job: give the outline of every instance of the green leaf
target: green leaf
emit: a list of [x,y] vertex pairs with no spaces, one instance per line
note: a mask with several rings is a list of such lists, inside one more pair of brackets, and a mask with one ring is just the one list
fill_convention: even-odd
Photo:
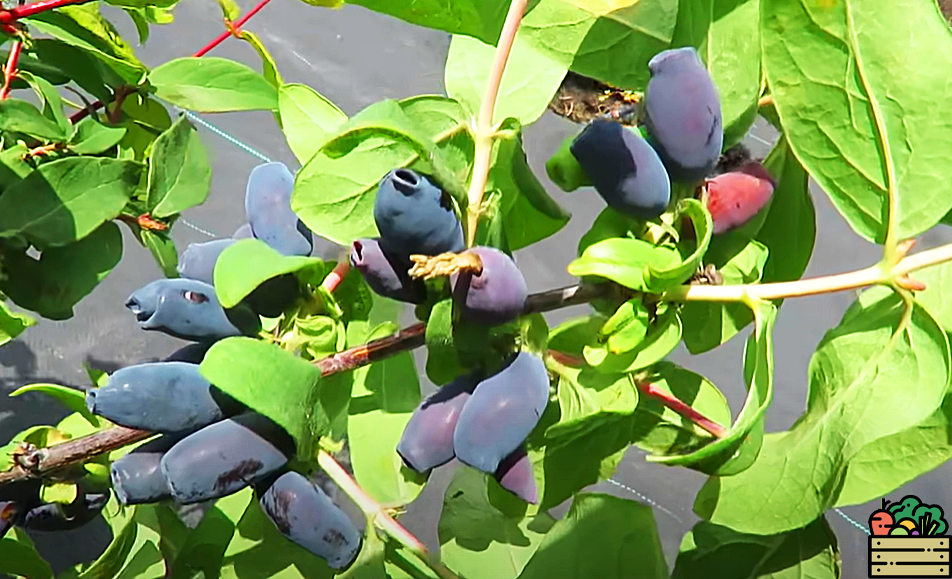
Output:
[[[730,340],[753,320],[754,316],[746,305],[738,302],[720,304],[707,302],[688,302],[682,306],[682,321],[684,328],[684,341],[689,352],[696,355],[710,350]],[[731,285],[754,284],[760,281],[766,264],[771,261],[766,248],[756,241],[752,241],[725,263],[712,262],[724,279],[724,284]]]
[[[952,116],[952,101],[944,70],[952,65],[952,36],[935,3],[906,0],[895,2],[841,2],[821,8],[802,0],[761,0],[764,66],[775,104],[792,151],[854,230],[868,240],[883,243],[886,234],[890,196],[895,200],[896,239],[912,238],[934,226],[952,207],[952,197],[943,192],[952,175],[952,133],[934,119]],[[925,52],[929,55],[930,66],[920,66],[916,61]]]
[[139,526],[134,517],[130,517],[125,523],[103,554],[87,568],[79,574],[77,579],[112,579],[121,571],[136,542]]
[[679,2],[678,20],[671,46],[695,46],[706,64],[716,85],[720,99],[725,136],[724,143],[725,150],[742,140],[756,117],[761,85],[761,67],[759,17],[759,0],[697,0],[693,2]]
[[275,345],[248,338],[229,338],[218,342],[207,352],[200,368],[203,376],[222,390],[256,411],[266,416],[282,427],[296,440],[298,456],[310,457],[316,440],[327,431],[329,420],[320,402],[320,369]]
[[[390,0],[357,0],[346,3],[362,6],[371,10],[392,16],[414,24],[455,34],[464,34],[475,37],[492,44],[496,43],[504,21],[509,4],[508,0],[424,0],[411,3],[395,3]],[[312,4],[337,6],[341,0],[305,0]]]
[[31,50],[37,61],[53,68],[53,71],[33,69],[33,74],[42,76],[55,84],[61,84],[57,76],[60,70],[66,78],[63,83],[71,81],[98,99],[110,99],[111,89],[125,82],[92,52],[63,41],[52,38],[38,38],[33,40]]
[[0,152],[0,191],[14,185],[27,176],[34,170],[30,164],[26,163],[23,157],[28,151],[27,147],[22,143],[18,143]]
[[91,413],[86,404],[84,392],[76,389],[55,384],[36,383],[20,387],[9,394],[10,397],[14,397],[31,392],[39,392],[50,396],[56,399],[73,412],[78,413],[92,425],[98,427],[100,423],[100,419]]
[[[498,123],[509,117],[515,117],[523,125],[528,125],[536,121],[546,110],[567,72],[567,63],[545,51],[541,51],[528,41],[525,32],[519,31],[516,35],[500,84],[493,122]],[[496,53],[495,47],[471,36],[454,35],[451,41],[445,67],[444,82],[448,96],[459,101],[474,118],[478,115],[485,91],[487,81]]]
[[217,296],[223,307],[228,308],[235,306],[265,281],[280,275],[318,268],[323,270],[323,261],[319,258],[299,256],[284,256],[260,240],[252,239],[242,239],[231,245],[223,251],[216,261],[214,271],[214,281]]
[[249,31],[243,30],[239,37],[249,43],[259,55],[262,61],[262,73],[265,79],[276,89],[280,89],[284,83],[283,79],[278,71],[274,60],[267,49],[256,35]]
[[772,399],[773,389],[773,353],[772,332],[777,313],[776,308],[768,303],[761,303],[755,315],[755,328],[748,339],[744,357],[744,377],[748,392],[745,402],[735,421],[724,436],[696,451],[681,455],[663,456],[649,456],[646,460],[663,464],[687,466],[712,475],[717,474],[726,477],[748,469],[757,459],[760,452],[764,426],[764,415]]
[[32,74],[26,71],[18,71],[17,75],[28,83],[43,103],[43,115],[48,119],[56,123],[65,134],[69,132],[72,128],[63,111],[63,101],[56,87],[46,79]]
[[177,106],[197,112],[222,112],[256,110],[278,110],[277,89],[260,74],[243,64],[219,57],[185,57],[169,61],[153,69],[149,74],[149,81],[155,88],[156,96]]
[[302,84],[285,84],[278,89],[278,108],[284,133],[289,146],[300,163],[304,164],[314,156],[329,135],[333,134],[347,119],[346,115],[331,101],[310,87]]
[[[427,173],[433,173],[437,164],[422,160],[437,154],[434,144],[448,140],[466,127],[460,124],[449,131],[431,138],[417,128],[395,100],[380,101],[361,111],[341,126],[336,135],[328,139],[298,173],[291,202],[292,208],[312,231],[339,244],[348,245],[356,238],[378,236],[372,213],[376,190],[380,180],[395,167],[411,167]],[[438,179],[442,185],[447,186],[456,178]]]
[[18,99],[8,99],[0,100],[0,131],[22,133],[40,139],[56,141],[62,141],[66,140],[66,134],[62,127],[55,122],[45,117],[42,112],[29,102]]
[[241,9],[234,0],[216,0],[220,7],[224,18],[233,21],[237,19],[241,13]]
[[[588,579],[592,577],[603,579],[667,579],[669,575],[654,517],[650,506],[604,494],[582,493],[576,496],[567,514],[552,527],[518,579],[547,579],[555,577],[562,579]],[[637,557],[637,564],[632,566],[632,557]]]
[[655,54],[667,48],[674,32],[678,4],[677,0],[620,0],[608,3],[595,0],[545,0],[527,13],[521,25],[521,31],[526,35],[526,42],[551,59],[568,67],[573,71],[622,88],[643,90],[649,77],[648,62]]
[[159,135],[173,125],[171,119],[166,108],[155,99],[137,94],[126,97],[121,109],[125,115],[123,126],[127,127],[127,132],[119,144],[121,153],[125,153],[138,160],[145,161],[152,145]]
[[546,532],[553,526],[554,521],[549,515],[544,513],[532,518],[515,517],[505,514],[490,503],[487,494],[486,475],[468,467],[462,467],[456,471],[445,493],[442,512],[438,527],[438,535],[441,546],[441,558],[446,565],[468,579],[513,579],[519,575],[542,541]]
[[952,398],[947,394],[942,406],[930,416],[915,426],[877,440],[875,444],[865,446],[849,461],[845,477],[834,506],[839,507],[866,503],[884,497],[923,474],[929,472],[952,459]]
[[786,139],[782,136],[764,161],[764,166],[778,182],[765,220],[755,239],[768,248],[769,256],[763,270],[762,282],[793,281],[802,277],[813,253],[816,236],[816,216],[809,190],[808,176],[791,151]]
[[560,410],[560,417],[558,422],[548,427],[545,432],[546,439],[552,441],[576,438],[620,417],[629,416],[635,409],[639,400],[638,395],[630,378],[623,374],[608,374],[596,372],[587,367],[575,368],[555,363],[554,370],[558,376],[557,387],[557,398]]
[[425,330],[427,357],[425,369],[428,378],[436,385],[444,385],[450,382],[462,373],[463,369],[454,345],[453,332],[453,305],[451,299],[443,299],[432,306]]
[[805,527],[779,534],[765,536],[739,533],[728,528],[701,521],[683,538],[672,575],[673,579],[696,579],[708,577],[743,577],[751,579],[799,579],[805,577],[820,579],[834,579],[841,576],[841,557],[835,535],[825,518],[821,517]]
[[46,11],[24,19],[30,24],[45,33],[66,43],[81,49],[99,60],[115,75],[128,84],[137,85],[146,73],[146,68],[136,57],[132,49],[122,39],[115,27],[99,13],[98,4],[83,4],[63,7],[54,11]]
[[149,22],[145,16],[143,8],[125,7],[122,9],[131,19],[136,29],[138,36],[140,45],[145,44],[148,40],[150,33]]
[[0,346],[19,336],[24,331],[37,323],[36,319],[30,316],[11,311],[8,305],[4,302],[0,302]]
[[[406,467],[395,449],[409,420],[421,397],[418,375],[413,359],[409,352],[404,352],[355,371],[353,390],[347,423],[350,457],[356,480],[367,493],[379,503],[391,505],[403,505],[412,501],[421,492],[424,478]],[[394,327],[388,322],[370,332],[362,342],[367,342],[391,334]]]
[[215,576],[221,568],[224,555],[228,546],[235,534],[237,523],[249,503],[255,498],[249,487],[220,501],[205,513],[197,527],[189,532],[175,558],[174,565],[168,575],[169,579],[187,579],[202,574],[207,577]]
[[570,263],[567,268],[569,274],[577,276],[593,276],[604,277],[631,289],[638,291],[646,290],[649,284],[648,275],[649,267],[659,270],[666,270],[680,265],[681,260],[677,252],[666,247],[659,247],[638,239],[609,238],[588,246],[580,257]]
[[710,214],[704,207],[700,201],[693,199],[684,199],[679,204],[677,210],[678,216],[685,216],[691,221],[695,234],[695,241],[691,249],[691,253],[678,264],[666,266],[651,262],[647,265],[645,278],[647,291],[654,293],[660,293],[675,286],[679,285],[691,278],[698,269],[710,243],[713,231],[713,223]]
[[50,566],[46,561],[42,559],[33,546],[8,537],[0,540],[0,573],[11,575],[26,577],[30,579],[53,579],[54,575]]
[[175,278],[179,277],[177,266],[178,253],[174,242],[167,233],[150,230],[141,230],[140,235],[143,245],[149,249],[162,272],[167,278]]
[[919,271],[913,274],[914,278],[926,284],[926,289],[915,294],[916,302],[929,312],[947,333],[952,333],[952,296],[948,296],[948,288],[952,286],[952,263],[946,262]]
[[67,504],[71,503],[76,499],[78,492],[76,483],[69,481],[64,482],[56,482],[44,484],[40,492],[40,500],[49,503],[56,503]]
[[90,155],[102,153],[119,144],[127,132],[126,127],[110,127],[100,123],[96,118],[88,117],[75,125],[73,132],[69,140],[69,149],[78,155]]
[[0,282],[0,288],[18,305],[52,319],[66,319],[72,316],[72,308],[102,281],[120,261],[122,254],[122,236],[116,223],[109,222],[103,224],[92,233],[80,240],[66,245],[45,249],[38,261],[24,253],[7,254],[5,258],[10,268],[6,279]]
[[[864,292],[845,313],[840,325],[828,332],[814,354],[809,367],[810,384],[806,411],[789,431],[765,436],[760,457],[749,469],[733,477],[711,478],[696,498],[695,511],[704,518],[742,532],[773,534],[804,526],[834,505],[850,461],[864,448],[922,422],[939,408],[948,390],[950,374],[949,339],[932,317],[918,305],[906,303],[894,293],[880,288]],[[911,392],[908,384],[917,384]]]
[[208,195],[211,184],[211,170],[206,153],[196,130],[184,113],[171,127],[156,139],[151,149],[148,178],[147,207],[154,217],[160,218],[167,217],[204,202]]
[[600,343],[607,343],[608,349],[612,354],[620,354],[631,350],[641,344],[647,333],[649,322],[649,312],[640,299],[634,298],[624,303],[618,309],[600,329],[598,337]]
[[681,342],[681,322],[676,308],[670,308],[657,316],[655,323],[651,325],[645,337],[634,348],[616,354],[611,351],[610,344],[600,344],[586,345],[582,352],[585,360],[599,372],[610,373],[624,373],[644,368],[665,357]]
[[21,181],[8,188],[0,198],[0,237],[23,235],[38,248],[60,245],[83,239],[106,221],[118,215],[134,192],[139,180],[140,165],[134,162],[102,158],[70,157],[44,164]]

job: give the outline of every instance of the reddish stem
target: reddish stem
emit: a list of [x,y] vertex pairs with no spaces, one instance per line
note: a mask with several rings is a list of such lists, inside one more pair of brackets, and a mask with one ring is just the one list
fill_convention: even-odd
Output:
[[340,261],[332,271],[326,277],[323,281],[322,286],[329,292],[333,292],[343,280],[350,269],[349,261],[345,259]]
[[706,417],[696,410],[675,397],[658,389],[652,384],[640,381],[635,381],[635,385],[641,393],[657,400],[663,405],[676,413],[689,420],[715,437],[719,439],[724,438],[727,432],[725,428],[719,424]]
[[7,23],[23,18],[29,17],[44,12],[57,8],[72,5],[86,3],[93,0],[42,0],[42,1],[27,5],[14,7],[8,10],[1,11],[7,14],[0,14],[0,22]]
[[0,100],[6,99],[11,90],[13,81],[16,79],[18,62],[22,49],[22,43],[19,39],[13,42],[4,71],[4,82],[2,88],[0,88]]
[[269,0],[261,0],[244,15],[232,24],[226,22],[226,26],[227,30],[222,33],[208,44],[193,55],[195,57],[199,57],[203,56],[223,42],[230,36],[237,36],[240,32],[240,28],[252,17],[271,1]]

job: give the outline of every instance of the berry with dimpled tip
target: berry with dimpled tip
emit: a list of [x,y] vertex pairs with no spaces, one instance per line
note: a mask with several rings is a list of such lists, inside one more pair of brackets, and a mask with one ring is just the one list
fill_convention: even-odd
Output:
[[156,439],[141,445],[111,464],[110,472],[113,488],[120,503],[124,505],[146,504],[158,502],[172,498],[166,480],[160,469],[161,457],[182,437],[164,435]]
[[671,186],[667,172],[658,154],[637,131],[614,122],[603,120],[594,120],[575,139],[570,147],[570,152],[594,185],[596,190],[610,207],[628,216],[641,219],[651,219],[664,212],[670,202]]
[[478,274],[468,271],[462,271],[452,276],[451,281],[454,302],[465,320],[475,324],[486,325],[497,325],[507,323],[515,319],[524,311],[528,293],[528,289],[525,279],[512,259],[500,250],[490,247],[479,246],[468,249],[465,253],[471,253],[478,256],[482,265],[481,270]]
[[426,177],[409,169],[395,169],[386,175],[380,182],[373,210],[374,218],[383,245],[398,257],[408,260],[410,255],[422,255],[433,256],[447,252],[461,252],[465,247],[461,223],[454,212],[450,196]]
[[422,280],[411,278],[408,273],[411,266],[409,262],[405,262],[392,253],[382,247],[378,239],[364,239],[354,241],[351,248],[350,264],[359,271],[370,288],[377,294],[394,300],[418,304],[423,303],[427,297],[425,284]]
[[650,77],[644,100],[644,122],[650,137],[649,141],[657,150],[672,180],[676,182],[695,183],[707,176],[717,164],[723,143],[723,131],[720,101],[713,80],[696,50],[692,46],[662,51],[649,61]]

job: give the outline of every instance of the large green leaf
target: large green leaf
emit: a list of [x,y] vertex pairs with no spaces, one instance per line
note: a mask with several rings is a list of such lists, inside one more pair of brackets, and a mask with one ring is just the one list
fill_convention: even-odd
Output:
[[77,154],[86,155],[102,153],[115,146],[122,140],[128,130],[124,126],[111,127],[103,124],[97,119],[88,117],[75,125],[69,140],[69,149]]
[[53,579],[53,573],[48,563],[42,559],[33,546],[10,537],[0,539],[0,572],[11,575],[27,577],[31,579]]
[[925,283],[926,287],[924,291],[916,293],[915,298],[917,302],[931,314],[947,333],[952,333],[952,297],[947,290],[952,286],[952,263],[947,262],[917,272],[912,275],[916,279]]
[[0,131],[22,133],[35,138],[58,141],[66,140],[66,134],[62,127],[55,122],[45,117],[42,112],[29,102],[17,99],[6,99],[0,102]]
[[141,167],[138,163],[104,158],[80,157],[68,157],[44,164],[21,181],[8,188],[0,198],[0,237],[22,235],[39,248],[66,244],[85,237],[106,221],[118,215],[134,192],[138,183]]
[[171,216],[193,206],[203,203],[209,193],[211,182],[211,170],[205,150],[195,128],[183,113],[171,127],[156,139],[151,149],[148,178],[148,186],[146,204],[153,216],[159,218]]
[[[822,3],[811,0],[761,0],[764,65],[777,110],[793,152],[855,231],[867,239],[881,243],[886,236],[890,199],[894,200],[897,239],[913,237],[933,226],[952,208],[952,197],[944,193],[952,175],[952,131],[936,119],[952,117],[952,94],[944,71],[952,67],[952,37],[936,3],[912,0],[849,1]],[[923,54],[928,54],[929,66],[920,64]]]
[[810,385],[806,411],[788,432],[766,435],[760,457],[750,469],[734,476],[709,479],[697,497],[694,510],[704,518],[741,532],[772,534],[803,527],[835,504],[850,461],[866,447],[923,422],[939,408],[948,390],[950,375],[950,356],[947,336],[930,315],[917,304],[906,304],[900,297],[883,289],[865,291],[844,315],[841,323],[823,338],[809,365]]
[[706,64],[717,87],[720,99],[725,137],[724,148],[728,148],[742,139],[756,117],[757,107],[761,86],[761,66],[759,18],[759,0],[697,0],[690,2],[679,2],[679,11],[672,46],[695,46]]
[[[682,321],[684,328],[684,343],[692,355],[706,352],[728,341],[754,320],[750,308],[741,303],[688,302],[683,307]],[[761,280],[763,270],[769,258],[767,249],[757,241],[752,241],[725,263],[712,262],[722,276],[726,285],[755,284]]]
[[45,249],[38,260],[24,253],[8,254],[6,259],[9,270],[6,279],[0,281],[0,288],[17,304],[52,319],[65,319],[73,316],[73,306],[92,291],[112,270],[119,262],[122,256],[122,235],[116,223],[107,222],[79,241]]
[[219,388],[247,406],[268,417],[286,430],[296,440],[298,456],[310,458],[316,440],[328,430],[329,420],[320,402],[320,369],[273,344],[249,338],[229,338],[218,342],[207,352],[201,365],[201,373]]
[[655,54],[667,48],[673,35],[678,7],[678,0],[617,0],[609,3],[599,0],[542,0],[524,18],[522,25],[527,44],[534,46],[538,52],[549,55],[549,59],[582,74],[622,88],[643,89],[649,77],[648,62]]
[[331,101],[310,87],[302,84],[285,84],[278,89],[278,108],[284,133],[289,146],[301,164],[305,164],[320,148],[327,136],[333,134],[343,122],[347,121],[347,116]]
[[764,428],[764,414],[772,399],[773,389],[773,353],[772,332],[777,313],[776,308],[769,304],[759,304],[755,317],[755,328],[748,340],[744,358],[744,377],[748,392],[745,402],[737,418],[724,436],[698,450],[684,455],[664,456],[650,455],[646,460],[665,464],[688,466],[709,474],[734,475],[750,467],[759,456]]
[[226,248],[215,262],[214,275],[216,294],[224,308],[234,307],[265,281],[280,275],[316,268],[323,269],[323,261],[318,258],[298,256],[284,256],[260,240],[252,239],[242,239]]
[[4,302],[0,302],[0,346],[19,336],[24,331],[37,323],[35,319],[30,316],[11,311],[8,305]]
[[232,60],[216,57],[183,57],[166,62],[150,71],[148,79],[155,88],[155,95],[177,106],[197,112],[219,112],[278,109],[278,90],[260,74],[245,65]]
[[469,579],[515,579],[521,572],[555,521],[547,513],[531,518],[503,513],[489,502],[486,483],[486,475],[468,467],[462,467],[456,472],[445,493],[442,512],[438,527],[438,535],[441,546],[441,559],[451,568]]
[[838,579],[841,575],[841,559],[835,535],[825,518],[820,518],[805,527],[776,535],[747,535],[704,521],[698,524],[683,538],[672,576],[675,579],[705,579],[711,577],[742,577],[750,579]]
[[[553,59],[551,54],[539,51],[537,47],[527,41],[525,29],[521,29],[516,35],[499,89],[493,122],[498,123],[509,117],[515,117],[523,125],[529,125],[538,119],[546,110],[567,72],[567,64]],[[470,36],[454,35],[450,45],[445,67],[444,82],[448,95],[461,103],[475,119],[478,115],[496,52],[495,47]]]
[[651,507],[633,501],[598,493],[581,493],[575,497],[568,513],[552,527],[518,579],[588,579],[594,577],[601,579],[668,579],[668,571]]
[[[453,33],[473,36],[492,44],[496,43],[509,6],[509,0],[418,0],[410,3],[394,2],[390,0],[355,0],[347,3],[359,5],[374,11],[393,16],[414,24]],[[321,5],[334,4],[339,0],[306,0]]]
[[816,237],[816,215],[809,189],[808,176],[791,151],[786,139],[781,137],[766,158],[763,164],[778,182],[766,218],[755,238],[768,249],[769,255],[761,279],[762,283],[792,281],[801,278],[812,256]]
[[137,85],[146,73],[146,68],[138,59],[130,46],[126,44],[114,26],[100,14],[98,2],[86,4],[62,7],[57,10],[45,11],[25,19],[28,23],[47,34],[94,56],[106,66],[108,71],[128,84]]

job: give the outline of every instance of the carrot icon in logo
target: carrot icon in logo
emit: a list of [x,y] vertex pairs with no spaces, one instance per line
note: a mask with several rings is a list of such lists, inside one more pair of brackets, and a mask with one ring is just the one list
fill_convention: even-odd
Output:
[[891,504],[884,498],[882,502],[882,508],[871,513],[869,520],[871,534],[869,538],[869,577],[952,577],[952,568],[949,563],[950,550],[949,546],[950,538],[944,534],[948,526],[941,506],[925,504],[916,496],[908,495],[900,501]]

